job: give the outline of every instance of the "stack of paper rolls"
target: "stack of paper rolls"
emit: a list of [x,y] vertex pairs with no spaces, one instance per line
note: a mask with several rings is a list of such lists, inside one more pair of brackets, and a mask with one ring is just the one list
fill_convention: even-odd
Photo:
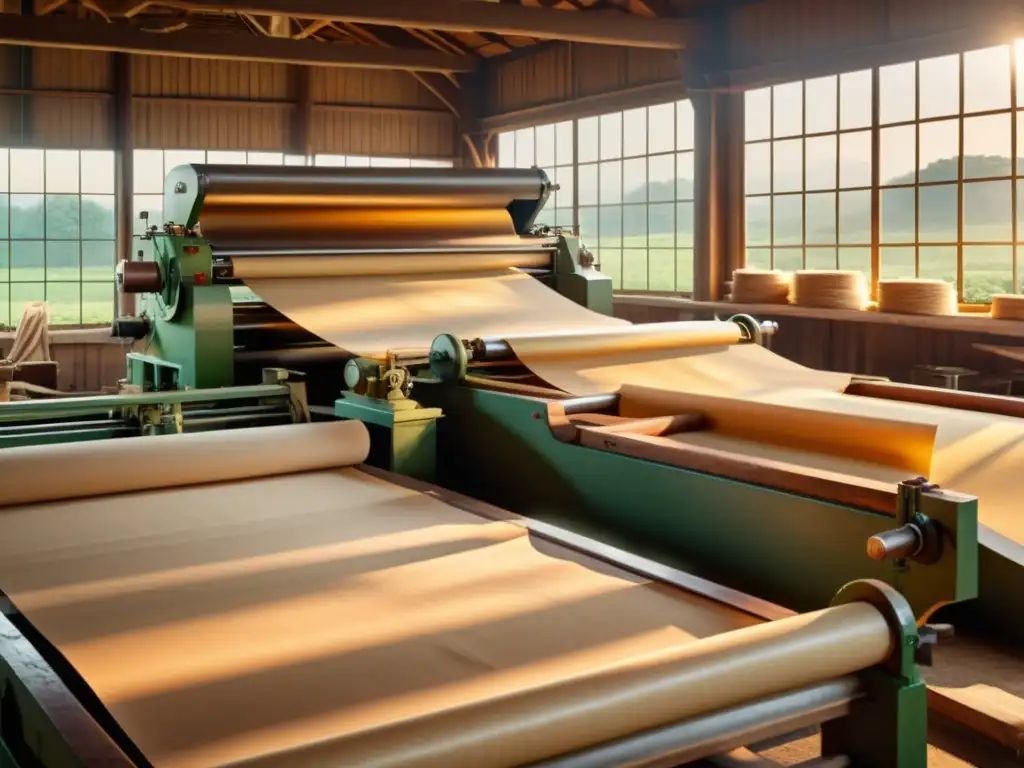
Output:
[[863,310],[868,302],[868,289],[865,277],[861,271],[797,271],[793,276],[791,301],[794,305],[819,308]]
[[753,269],[739,269],[734,271],[732,285],[732,301],[737,303],[764,304],[784,304],[788,303],[790,288],[790,276],[786,273],[775,271],[764,271]]
[[878,311],[895,313],[928,315],[951,315],[957,312],[956,291],[950,283],[939,280],[904,279],[878,281]]

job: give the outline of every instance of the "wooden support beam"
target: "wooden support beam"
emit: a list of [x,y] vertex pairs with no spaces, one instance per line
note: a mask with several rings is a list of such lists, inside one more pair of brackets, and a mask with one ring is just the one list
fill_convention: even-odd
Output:
[[445,0],[381,0],[370,3],[363,0],[160,0],[160,4],[197,11],[290,16],[303,19],[339,21],[386,26],[409,27],[458,32],[486,32],[535,38],[644,48],[677,49],[685,47],[689,25],[681,20],[663,18],[652,19],[615,11],[569,12],[504,4]]
[[296,155],[311,156],[315,153],[312,140],[313,134],[313,114],[314,110],[313,89],[313,72],[311,67],[295,67],[296,85],[296,100],[293,113],[291,140],[291,152]]
[[[457,82],[437,73],[418,72],[410,70],[409,74],[428,90],[458,118],[461,112],[462,96]],[[355,37],[367,43],[385,48],[393,48],[390,44],[370,31],[351,24],[344,24],[343,28]]]
[[309,41],[194,32],[157,35],[140,31],[123,24],[86,23],[56,18],[34,18],[4,14],[0,19],[0,44],[93,50],[188,58],[225,59],[320,66],[410,70],[436,72],[465,72],[474,70],[477,62],[473,57],[449,55],[431,50],[388,49],[377,47],[334,44]]
[[430,73],[412,72],[414,77],[457,117],[461,114],[462,96],[460,88],[446,77],[437,73]]
[[[134,151],[132,104],[132,56],[121,53],[114,56],[115,92],[111,105],[114,131],[116,202],[116,257],[118,261],[133,260],[134,243],[133,234],[134,226],[133,186],[134,172],[133,167]],[[122,315],[133,315],[136,309],[135,295],[127,293],[119,293],[118,312]]]

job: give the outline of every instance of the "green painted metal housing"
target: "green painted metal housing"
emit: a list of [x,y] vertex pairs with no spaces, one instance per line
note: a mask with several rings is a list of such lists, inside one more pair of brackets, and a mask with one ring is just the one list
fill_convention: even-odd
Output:
[[895,517],[646,460],[561,442],[550,432],[544,401],[464,386],[420,384],[416,400],[445,414],[437,429],[438,483],[448,488],[690,572],[796,610],[811,610],[825,606],[846,582],[867,578],[885,581],[905,594],[920,615],[933,605],[973,599],[977,594],[977,502],[969,497],[926,495],[926,513],[962,540],[949,542],[949,553],[936,565],[877,562],[865,554],[868,538],[895,527]]

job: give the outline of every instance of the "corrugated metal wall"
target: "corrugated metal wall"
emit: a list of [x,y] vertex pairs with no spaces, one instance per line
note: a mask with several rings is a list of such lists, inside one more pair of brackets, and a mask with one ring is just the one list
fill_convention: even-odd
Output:
[[[132,116],[134,145],[139,148],[178,148],[268,151],[292,151],[297,144],[293,135],[300,69],[289,65],[137,56],[132,58]],[[91,149],[114,147],[115,56],[103,53],[55,49],[24,49],[0,46],[0,146]],[[313,105],[312,143],[314,152],[448,158],[455,154],[455,118],[408,72],[322,68],[311,70]]]
[[485,110],[487,115],[499,115],[545,105],[553,105],[660,83],[677,83],[681,81],[682,70],[679,55],[672,51],[622,48],[569,43],[539,45],[525,53],[490,60],[485,72],[487,102]]

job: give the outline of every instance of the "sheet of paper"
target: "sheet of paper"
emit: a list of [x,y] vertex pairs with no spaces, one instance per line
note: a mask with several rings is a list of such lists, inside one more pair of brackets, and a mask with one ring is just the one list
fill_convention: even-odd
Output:
[[[760,402],[757,398],[743,399],[670,391],[627,384],[622,388],[619,413],[627,417],[648,417],[675,411],[679,413],[697,412],[706,416],[707,430],[718,436],[738,439],[772,448],[790,449],[812,455],[818,452],[831,459],[849,460],[891,468],[903,473],[901,478],[930,475],[937,428],[931,424],[888,418],[872,415],[833,412],[803,407],[800,396],[786,397],[786,404]],[[777,391],[770,398],[783,399]],[[794,390],[781,390],[793,394]]]
[[592,312],[558,295],[529,275],[509,270],[458,275],[325,278],[255,279],[246,282],[253,292],[297,324],[334,345],[361,356],[374,357],[393,349],[428,349],[435,337],[446,332],[463,338],[557,331],[568,329],[580,330],[626,325],[625,321]]
[[[977,496],[979,500],[979,522],[1013,541],[1024,544],[1024,516],[1020,511],[1019,475],[1024,467],[1024,420],[1015,418],[876,398],[847,395],[835,391],[798,387],[752,393],[734,401],[736,414],[750,412],[749,401],[837,416],[828,433],[840,429],[847,418],[888,421],[891,430],[889,440],[914,450],[914,446],[922,447],[920,427],[934,431],[934,446],[927,475],[930,480],[949,490]],[[843,459],[821,452],[812,460],[806,453],[795,461],[820,470],[855,476],[859,472]],[[865,479],[892,478],[893,483],[908,477],[895,477],[893,470],[899,470],[893,463],[877,462],[877,456],[865,450],[862,465],[875,462],[875,469],[862,471]],[[652,400],[665,410],[684,410],[694,402],[687,395],[664,389]],[[774,409],[758,409],[760,422],[751,426],[751,436],[761,429],[786,429],[779,426]],[[762,448],[755,448],[758,440],[750,439],[733,445],[741,453],[762,451],[777,452],[777,447],[762,440]],[[638,394],[642,415],[651,415],[650,405],[643,407],[645,396],[642,389],[623,394],[627,402]],[[918,465],[924,463],[926,457],[919,455]],[[732,437],[743,437],[734,432]]]
[[[550,544],[536,545],[521,526],[485,520],[352,468],[6,508],[0,514],[0,588],[78,671],[149,760],[159,766],[213,766],[256,760],[292,768],[325,764],[324,750],[303,757],[302,747],[337,739],[329,765],[356,749],[380,750],[370,730],[395,727],[386,752],[400,757],[367,764],[409,765],[422,733],[406,738],[397,722],[459,707],[489,710],[491,700],[586,675],[597,669],[758,623],[754,618],[687,593],[656,587]],[[604,739],[596,722],[541,737],[511,739],[543,751]],[[619,706],[617,728],[645,709]],[[481,764],[449,756],[415,765]],[[517,720],[520,737],[531,721],[527,712]],[[162,438],[153,438],[137,448],[153,449]],[[805,666],[802,654],[789,654],[796,666]]]

